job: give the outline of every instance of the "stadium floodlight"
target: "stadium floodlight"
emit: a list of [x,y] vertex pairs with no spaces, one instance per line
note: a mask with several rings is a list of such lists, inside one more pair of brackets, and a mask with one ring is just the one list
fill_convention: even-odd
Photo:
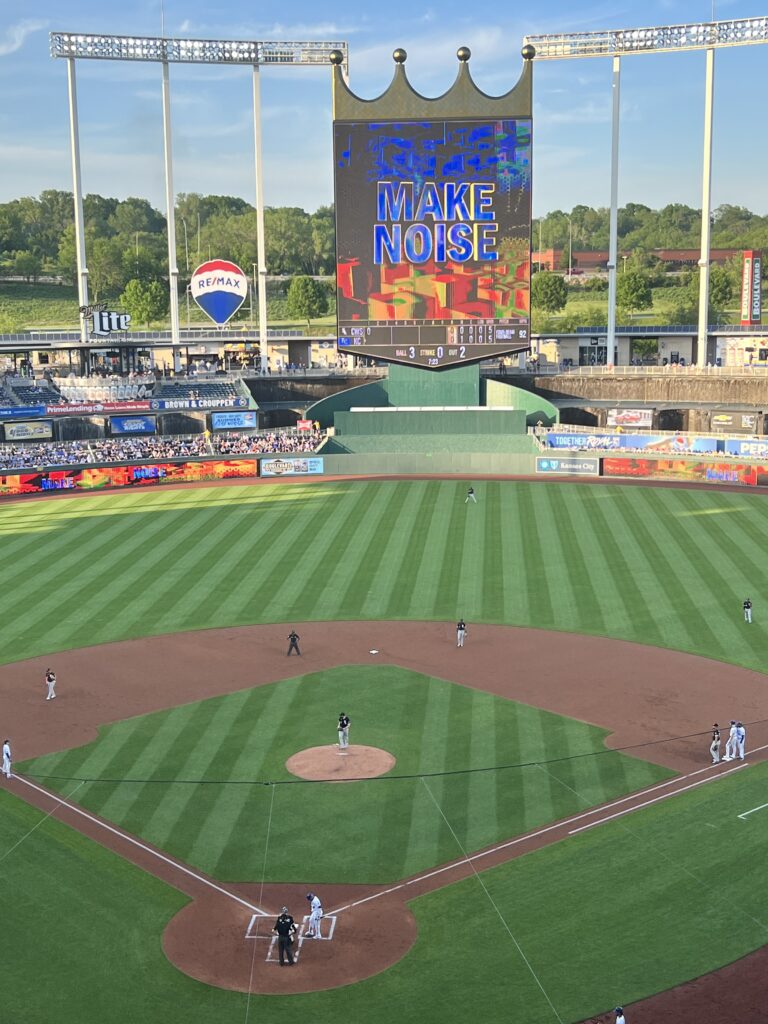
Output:
[[[279,41],[187,39],[51,32],[50,37],[51,57],[67,59],[70,120],[70,133],[74,202],[79,303],[81,307],[88,307],[88,273],[86,263],[75,70],[76,59],[155,62],[162,65],[162,96],[171,329],[172,343],[177,346],[180,341],[178,286],[171,135],[169,64],[213,64],[252,67],[255,176],[255,200],[257,223],[259,338],[262,371],[267,371],[266,264],[264,242],[264,218],[259,71],[261,66],[319,66],[331,68],[330,55],[335,50],[342,54],[341,67],[348,74],[348,43],[340,41]],[[83,318],[81,338],[87,342],[87,324]]]
[[711,179],[714,72],[714,51],[719,48],[763,44],[768,43],[768,16],[743,19],[629,29],[524,37],[524,44],[535,47],[536,60],[613,57],[612,96],[611,188],[608,267],[609,281],[607,341],[607,363],[613,362],[616,323],[618,166],[621,57],[639,54],[706,50],[705,99],[702,176],[702,204],[697,359],[698,366],[705,366],[707,359],[711,220]]
[[346,70],[348,62],[348,45],[344,42],[224,40],[204,39],[182,39],[158,37],[140,37],[52,32],[50,36],[51,57],[64,58],[166,62],[170,63],[305,66],[310,65],[328,67],[330,52],[338,49],[344,56],[343,64]]
[[535,46],[537,60],[588,58],[646,53],[674,52],[757,44],[768,42],[768,16],[726,21],[564,34],[553,34],[524,37],[524,43]]

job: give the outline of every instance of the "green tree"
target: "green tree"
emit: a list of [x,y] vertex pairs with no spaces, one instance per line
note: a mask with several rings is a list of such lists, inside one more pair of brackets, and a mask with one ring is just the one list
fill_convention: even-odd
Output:
[[567,303],[568,289],[565,279],[560,275],[551,272],[544,271],[533,274],[531,284],[531,306],[538,311],[543,311],[549,313],[554,313],[563,309]]
[[617,306],[624,314],[629,314],[652,307],[653,301],[652,289],[646,273],[636,270],[629,270],[617,275]]
[[109,296],[117,296],[125,286],[127,279],[123,264],[124,247],[117,238],[95,238],[92,242],[88,239],[87,246],[87,264],[89,272],[89,280],[94,300],[98,301],[100,297]]
[[151,322],[161,319],[167,314],[169,302],[168,291],[157,281],[144,281],[136,279],[130,279],[127,283],[120,299],[121,304],[136,322],[148,326]]
[[325,314],[328,310],[328,291],[321,283],[310,277],[300,276],[292,279],[287,296],[287,303],[289,315],[306,321],[309,330],[311,320]]
[[15,254],[13,262],[13,273],[18,276],[24,277],[28,283],[33,280],[36,280],[42,270],[42,262],[38,256],[29,251],[20,251]]

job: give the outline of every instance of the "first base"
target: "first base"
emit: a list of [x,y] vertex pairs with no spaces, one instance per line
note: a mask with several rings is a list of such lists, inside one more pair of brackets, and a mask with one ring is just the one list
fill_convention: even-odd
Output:
[[368,652],[372,655],[375,655],[379,653],[379,651],[375,649],[373,649]]

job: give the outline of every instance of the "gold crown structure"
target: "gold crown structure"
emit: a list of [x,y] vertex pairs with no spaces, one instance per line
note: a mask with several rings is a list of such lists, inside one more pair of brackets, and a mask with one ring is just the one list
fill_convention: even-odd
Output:
[[333,65],[333,116],[335,121],[408,120],[417,119],[432,120],[438,118],[530,118],[532,110],[532,63],[535,53],[534,46],[526,45],[521,51],[524,63],[519,80],[511,90],[500,96],[490,96],[478,88],[471,75],[468,64],[471,54],[469,47],[460,47],[457,52],[459,63],[458,74],[451,88],[441,96],[434,98],[424,97],[413,88],[405,71],[406,51],[400,47],[394,51],[395,70],[391,84],[379,97],[369,100],[357,96],[349,89],[342,72],[343,54],[338,50],[331,51],[330,60]]

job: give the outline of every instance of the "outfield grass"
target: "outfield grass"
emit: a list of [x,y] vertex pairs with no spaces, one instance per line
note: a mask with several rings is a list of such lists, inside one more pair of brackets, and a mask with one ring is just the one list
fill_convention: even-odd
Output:
[[[339,668],[131,719],[105,727],[91,744],[24,763],[19,768],[64,793],[82,778],[129,780],[85,784],[73,799],[218,879],[260,882],[266,838],[284,853],[268,870],[267,880],[304,879],[312,882],[389,883],[456,857],[456,841],[442,814],[446,814],[464,849],[474,850],[670,777],[674,773],[604,747],[605,729],[389,665]],[[398,761],[389,778],[346,785],[295,783],[283,764],[295,751],[335,739],[335,708],[347,708],[353,719],[353,741],[390,750]],[[497,765],[525,766],[468,774],[439,775]],[[281,782],[273,797],[269,787],[234,784],[268,780]],[[225,783],[202,786],[182,785],[182,779]],[[426,786],[418,776],[435,774]]]
[[[768,504],[761,495],[700,490],[498,482],[478,483],[479,505],[466,507],[464,481],[382,481],[144,491],[67,500],[39,500],[0,507],[5,582],[0,595],[0,659],[7,661],[106,641],[167,632],[259,622],[395,618],[484,621],[611,636],[698,653],[762,670],[768,637],[759,599],[765,574]],[[740,604],[748,593],[756,600],[754,626],[745,631]]]

